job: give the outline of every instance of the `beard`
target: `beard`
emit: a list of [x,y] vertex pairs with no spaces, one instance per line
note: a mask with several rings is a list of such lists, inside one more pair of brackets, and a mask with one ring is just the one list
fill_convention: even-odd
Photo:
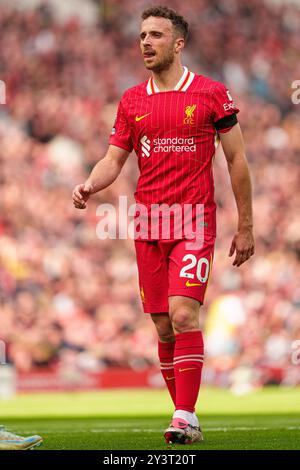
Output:
[[153,64],[148,64],[150,65],[145,64],[146,68],[157,73],[161,73],[162,71],[166,71],[170,68],[174,61],[175,57],[174,51],[170,49],[170,50],[166,52],[164,56],[160,59],[160,61]]

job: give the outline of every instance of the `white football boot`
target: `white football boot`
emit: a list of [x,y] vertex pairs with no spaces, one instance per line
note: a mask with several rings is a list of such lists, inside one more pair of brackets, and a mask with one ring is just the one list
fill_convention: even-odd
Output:
[[42,437],[37,435],[26,437],[25,438],[10,432],[6,431],[4,426],[0,426],[0,450],[29,450],[35,447],[40,445],[43,441]]
[[193,426],[183,419],[179,418],[173,418],[169,427],[165,430],[164,435],[167,444],[189,444],[197,442],[203,441],[203,436],[202,431],[200,426]]

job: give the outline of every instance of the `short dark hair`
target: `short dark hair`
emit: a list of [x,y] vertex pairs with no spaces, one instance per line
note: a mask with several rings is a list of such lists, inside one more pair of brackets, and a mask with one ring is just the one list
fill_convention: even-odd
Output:
[[189,26],[187,21],[180,15],[174,10],[169,8],[165,6],[153,6],[143,11],[141,16],[143,20],[144,20],[152,16],[155,17],[160,17],[168,19],[171,21],[174,27],[181,36],[186,40],[188,36],[189,30]]

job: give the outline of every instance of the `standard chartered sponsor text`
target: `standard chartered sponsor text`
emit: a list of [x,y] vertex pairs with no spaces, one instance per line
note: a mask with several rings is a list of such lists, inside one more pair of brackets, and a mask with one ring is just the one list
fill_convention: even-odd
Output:
[[176,137],[174,138],[157,138],[153,140],[153,149],[154,153],[177,152],[175,153],[186,152],[196,152],[196,145],[193,137],[187,138],[182,138]]

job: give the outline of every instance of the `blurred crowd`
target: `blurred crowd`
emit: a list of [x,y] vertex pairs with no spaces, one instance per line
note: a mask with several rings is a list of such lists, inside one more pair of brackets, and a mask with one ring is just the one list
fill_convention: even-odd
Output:
[[[0,218],[0,337],[8,346],[8,359],[22,372],[44,367],[68,370],[79,368],[94,371],[113,366],[128,366],[139,369],[157,363],[156,334],[150,318],[143,314],[138,288],[133,240],[99,240],[96,231],[98,221],[97,206],[104,202],[117,203],[119,195],[127,195],[131,201],[138,174],[136,156],[132,153],[117,182],[92,199],[86,211],[75,210],[71,201],[73,186],[84,181],[95,163],[104,155],[118,102],[125,89],[148,78],[139,53],[138,38],[141,12],[150,3],[136,0],[93,2],[97,12],[93,24],[82,24],[79,15],[60,22],[53,14],[50,2],[44,2],[32,10],[17,11],[6,3],[0,5],[0,79],[6,83],[6,104],[0,105],[0,173],[1,195]],[[297,2],[263,1],[172,0],[171,5],[190,21],[191,31],[183,61],[191,70],[225,82],[241,110],[239,118],[243,130],[253,182],[256,248],[255,256],[239,268],[233,267],[228,252],[237,227],[237,215],[224,156],[219,148],[214,165],[216,200],[218,207],[218,234],[213,273],[200,317],[206,334],[206,356],[205,377],[208,382],[240,389],[272,383],[292,384],[300,383],[300,366],[292,362],[293,342],[300,339],[300,230],[299,207],[300,105],[293,104],[291,83],[300,78],[300,7]]]

